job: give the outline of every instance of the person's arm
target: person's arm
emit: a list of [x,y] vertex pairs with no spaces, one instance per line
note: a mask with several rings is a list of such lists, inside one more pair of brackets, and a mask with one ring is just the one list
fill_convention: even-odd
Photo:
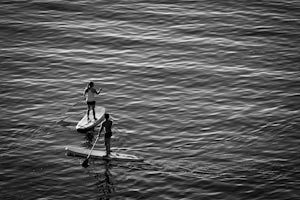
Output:
[[99,95],[102,89],[101,87],[99,90],[100,91],[96,91],[95,89],[97,95]]
[[87,89],[86,87],[83,93],[84,98],[87,92]]

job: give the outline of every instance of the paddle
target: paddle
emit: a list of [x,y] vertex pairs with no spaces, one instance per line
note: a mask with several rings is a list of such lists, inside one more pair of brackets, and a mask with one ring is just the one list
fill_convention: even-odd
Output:
[[101,128],[100,130],[99,128],[97,137],[87,157],[83,162],[82,165],[82,167],[87,168],[89,165],[88,161],[89,163],[89,158],[96,143],[101,133],[100,132]]

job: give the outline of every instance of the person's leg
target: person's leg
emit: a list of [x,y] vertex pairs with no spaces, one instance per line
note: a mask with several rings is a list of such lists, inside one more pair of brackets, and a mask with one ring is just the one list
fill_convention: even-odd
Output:
[[94,119],[97,120],[95,110],[95,102],[92,106]]
[[107,157],[110,153],[110,138],[105,138],[105,143],[106,151],[106,155]]
[[87,119],[89,120],[90,107],[89,103],[88,105],[87,112]]
[[111,153],[110,146],[110,140],[112,139],[108,138],[108,146],[107,144],[108,148],[108,150],[107,151],[109,155]]
[[108,156],[108,140],[107,142],[108,138],[105,137],[105,144],[106,152],[106,156]]

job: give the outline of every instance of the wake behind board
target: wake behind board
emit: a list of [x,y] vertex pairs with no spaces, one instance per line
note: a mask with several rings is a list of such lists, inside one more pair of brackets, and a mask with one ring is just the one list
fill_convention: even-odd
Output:
[[104,107],[96,106],[95,108],[95,112],[97,120],[94,120],[93,113],[92,109],[91,111],[90,109],[90,116],[88,121],[87,117],[86,113],[83,118],[77,123],[76,130],[79,132],[86,132],[92,129],[98,125],[102,120],[103,122],[105,112],[105,108]]
[[[90,156],[90,157],[95,158],[107,160],[111,160],[130,161],[141,161],[145,160],[141,157],[139,157],[132,155],[122,153],[112,152],[111,153],[108,157],[105,157],[106,153],[106,151],[98,150],[93,150]],[[86,148],[73,146],[69,146],[64,149],[66,150],[68,155],[76,156],[87,157],[91,150]]]

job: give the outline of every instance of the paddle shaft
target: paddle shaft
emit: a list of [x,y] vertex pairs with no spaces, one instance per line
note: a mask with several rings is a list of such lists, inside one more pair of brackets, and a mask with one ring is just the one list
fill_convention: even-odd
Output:
[[100,131],[101,129],[100,130],[99,128],[97,137],[88,155],[86,159],[90,159],[89,158],[93,150],[93,148],[94,148],[101,133]]

